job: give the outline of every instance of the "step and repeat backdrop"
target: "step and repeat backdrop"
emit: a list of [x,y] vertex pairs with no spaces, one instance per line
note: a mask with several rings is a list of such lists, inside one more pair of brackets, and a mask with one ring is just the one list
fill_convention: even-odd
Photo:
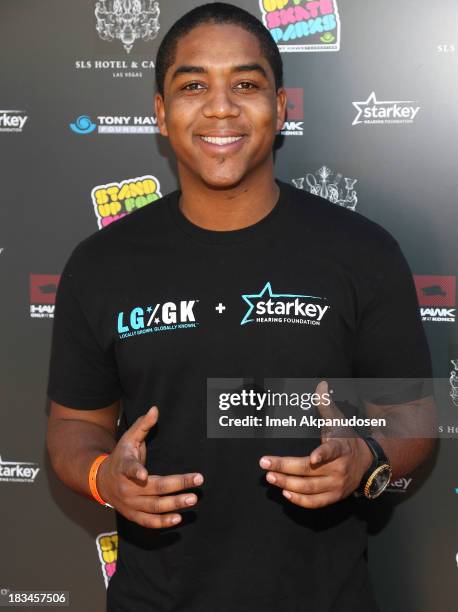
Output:
[[[53,473],[45,447],[48,406],[46,388],[55,295],[63,265],[77,242],[143,206],[154,206],[156,200],[177,187],[176,168],[167,141],[159,135],[153,105],[156,50],[164,34],[177,18],[201,2],[170,0],[0,0],[0,143],[1,195],[0,268],[2,295],[0,454],[0,504],[2,520],[0,567],[0,596],[15,590],[69,591],[72,610],[104,610],[107,583],[116,570],[117,538],[113,512],[65,487]],[[456,0],[402,0],[248,0],[235,2],[261,19],[282,51],[288,100],[288,117],[275,146],[276,176],[378,222],[397,238],[409,262],[415,279],[421,313],[432,352],[435,376],[449,383],[446,411],[440,413],[440,439],[434,456],[416,472],[393,482],[383,497],[367,505],[370,570],[381,611],[426,612],[456,610],[458,570],[458,444],[458,333],[455,318],[458,253],[458,5]],[[104,260],[93,262],[94,266],[110,265]]]

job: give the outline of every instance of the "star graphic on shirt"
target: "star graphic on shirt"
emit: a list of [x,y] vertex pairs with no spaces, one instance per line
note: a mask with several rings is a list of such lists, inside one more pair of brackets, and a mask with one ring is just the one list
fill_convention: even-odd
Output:
[[148,306],[146,310],[147,310],[148,313],[151,312],[152,308],[151,306]]
[[272,292],[271,282],[267,282],[261,291],[257,294],[242,294],[242,298],[249,306],[249,308],[245,315],[239,324],[242,325],[254,321],[254,319],[248,319],[255,305],[250,300],[263,297],[267,292],[268,298],[282,298],[293,297],[293,298],[302,297],[307,298],[324,299],[318,296],[307,295],[297,294],[276,294]]
[[159,323],[160,321],[160,319],[159,318],[155,318],[155,323]]

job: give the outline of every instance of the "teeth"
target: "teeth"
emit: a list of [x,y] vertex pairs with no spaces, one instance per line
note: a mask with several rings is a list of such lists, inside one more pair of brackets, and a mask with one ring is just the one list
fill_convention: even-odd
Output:
[[213,137],[201,136],[201,139],[212,144],[223,145],[235,142],[241,139],[242,137],[243,136],[233,137]]

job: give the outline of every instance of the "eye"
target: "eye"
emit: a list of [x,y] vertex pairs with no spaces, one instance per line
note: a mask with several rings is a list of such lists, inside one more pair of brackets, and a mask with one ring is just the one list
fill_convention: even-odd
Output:
[[240,86],[240,85],[244,87],[241,87],[241,89],[250,89],[254,88],[257,89],[258,87],[257,85],[251,82],[247,81],[244,81],[237,84]]
[[195,91],[197,90],[197,86],[201,86],[201,83],[195,82],[193,82],[186,85],[181,89],[189,91]]

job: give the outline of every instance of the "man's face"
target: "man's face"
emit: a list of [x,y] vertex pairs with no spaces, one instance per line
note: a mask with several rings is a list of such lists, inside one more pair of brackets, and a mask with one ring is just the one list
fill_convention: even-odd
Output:
[[283,87],[276,92],[274,76],[270,65],[262,54],[256,37],[237,25],[205,24],[195,28],[178,41],[175,61],[165,74],[164,97],[156,93],[155,102],[156,112],[161,133],[169,139],[178,161],[180,173],[187,172],[213,188],[227,188],[236,185],[251,172],[264,164],[270,164],[275,133],[281,129],[285,119],[286,95]]

